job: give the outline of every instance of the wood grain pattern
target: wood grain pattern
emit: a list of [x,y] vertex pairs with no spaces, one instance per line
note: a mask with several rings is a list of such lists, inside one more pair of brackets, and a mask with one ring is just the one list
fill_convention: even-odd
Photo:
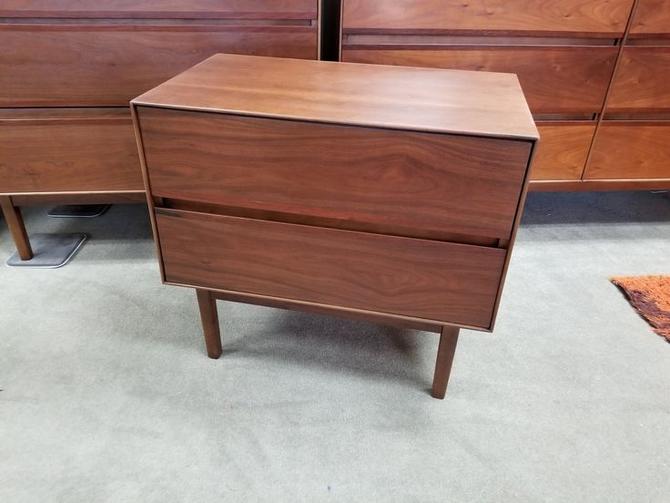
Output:
[[0,6],[0,17],[85,18],[230,18],[238,19],[301,18],[315,19],[317,11],[317,0],[140,0],[3,0]]
[[670,112],[670,47],[625,47],[613,82],[611,94],[608,100],[607,113],[626,112],[642,113],[647,112]]
[[446,68],[492,72],[508,72],[517,74],[529,105],[533,113],[600,113],[617,55],[616,47],[535,47],[529,46],[507,47],[490,47],[472,46],[468,47],[435,49],[422,48],[408,49],[387,49],[343,48],[342,57],[344,61],[363,63]]
[[219,52],[241,53],[313,59],[317,57],[317,41],[316,28],[279,26],[257,27],[214,26],[192,27],[160,26],[154,29],[141,25],[114,26],[106,28],[96,23],[76,30],[62,30],[50,25],[34,25],[23,28],[11,25],[0,25],[0,90],[0,107],[83,106],[125,106],[132,98],[212,55]]
[[531,147],[531,142],[489,139],[331,125],[139,107],[138,111],[152,193],[156,196],[339,220],[345,222],[383,224],[413,232],[425,231],[470,234],[500,238],[509,238]]
[[515,75],[506,74],[368,65],[219,54],[133,100],[135,104],[196,110],[226,112],[247,115],[365,126],[536,140],[537,132]]
[[643,37],[665,36],[670,35],[670,0],[638,0],[638,6],[632,24],[630,32],[630,36],[634,38]]
[[144,191],[137,155],[131,118],[127,108],[123,109],[47,110],[28,111],[24,110],[0,110],[0,193],[9,194],[34,192],[117,191]]
[[242,292],[259,293],[273,296],[388,313],[394,313],[487,328],[491,323],[491,317],[505,255],[505,250],[395,237],[247,219],[180,212],[173,210],[158,210],[156,217],[167,281]]
[[654,123],[625,121],[605,121],[600,127],[596,136],[591,159],[584,178],[590,180],[607,179],[670,179],[670,121]]
[[580,0],[473,0],[456,2],[433,0],[343,0],[343,32],[388,31],[417,32],[459,31],[514,32],[590,33],[618,36],[623,33],[634,0],[591,0],[587,2]]
[[596,123],[584,121],[584,123],[574,122],[563,123],[559,122],[541,122],[537,124],[541,139],[532,167],[531,180],[580,180],[583,172],[595,131]]

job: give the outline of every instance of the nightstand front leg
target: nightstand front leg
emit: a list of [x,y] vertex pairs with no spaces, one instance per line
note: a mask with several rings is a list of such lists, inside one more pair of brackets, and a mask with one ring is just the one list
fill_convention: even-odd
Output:
[[215,296],[209,290],[196,289],[196,292],[204,335],[208,356],[213,359],[218,359],[222,353],[222,347]]
[[441,332],[432,389],[432,397],[439,399],[444,399],[446,392],[458,339],[460,329],[455,327],[444,326]]
[[33,253],[22,216],[19,208],[14,205],[10,196],[0,196],[0,205],[10,232],[21,260],[27,261],[33,259]]

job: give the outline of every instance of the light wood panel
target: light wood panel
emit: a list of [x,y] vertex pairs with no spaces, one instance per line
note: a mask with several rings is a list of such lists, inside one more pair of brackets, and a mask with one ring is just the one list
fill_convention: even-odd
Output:
[[140,0],[3,0],[0,6],[0,17],[89,18],[220,18],[247,19],[270,19],[274,18],[291,19],[316,19],[317,5],[316,0]]
[[0,193],[100,191],[133,191],[144,190],[136,148],[131,117],[127,109],[44,110],[0,110]]
[[127,105],[129,100],[217,52],[243,53],[315,59],[317,55],[317,40],[315,28],[275,26],[260,28],[250,27],[218,26],[159,26],[152,28],[143,25],[105,26],[92,24],[68,29],[56,26],[35,25],[24,27],[0,25],[0,74],[0,106],[8,107],[43,106],[114,106]]
[[637,47],[625,47],[617,70],[607,108],[607,113],[626,112],[634,113],[655,112],[670,112],[670,47]]
[[172,210],[158,210],[157,225],[167,282],[253,293],[386,313],[392,313],[485,328],[489,327],[506,252],[500,249],[462,245],[230,217],[183,213]]
[[516,77],[508,74],[349,64],[278,58],[257,58],[225,54],[219,54],[132,101],[137,104],[221,112],[322,122],[448,133],[456,133],[535,140],[537,133]]
[[638,0],[638,5],[635,16],[633,20],[630,33],[632,38],[662,36],[666,36],[670,35],[670,0]]
[[509,238],[531,146],[529,142],[350,127],[139,107],[138,111],[152,193],[156,196],[339,220],[354,225],[358,222],[385,225],[410,232],[456,233]]
[[568,122],[564,123],[540,122],[537,124],[541,138],[532,167],[531,180],[577,180],[581,179],[592,141],[596,126],[595,122]]
[[586,33],[619,36],[623,33],[633,1],[626,0],[470,0],[465,2],[430,0],[343,0],[344,33],[377,31],[426,32],[453,31],[519,32],[528,33],[546,32],[563,34]]
[[586,180],[615,179],[629,180],[634,179],[670,179],[670,121],[653,123],[649,122],[621,121],[605,121],[598,130],[593,149],[592,158],[585,174]]
[[508,72],[517,74],[531,110],[535,113],[600,113],[617,55],[616,47],[490,47],[472,46],[436,49],[420,48],[410,49],[387,49],[343,48],[342,61],[394,65],[432,67],[493,72]]

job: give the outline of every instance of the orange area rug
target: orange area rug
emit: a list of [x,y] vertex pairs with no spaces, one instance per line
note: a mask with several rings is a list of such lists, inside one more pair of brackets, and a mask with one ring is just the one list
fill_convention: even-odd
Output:
[[638,312],[653,328],[656,333],[670,342],[670,276],[640,276],[636,277],[615,277],[610,280],[623,291],[631,304]]

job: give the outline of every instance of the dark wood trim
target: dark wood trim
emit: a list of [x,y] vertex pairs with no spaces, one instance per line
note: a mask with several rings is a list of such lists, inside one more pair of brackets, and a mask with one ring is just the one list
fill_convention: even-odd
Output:
[[670,190],[670,179],[637,180],[635,179],[605,179],[601,180],[571,180],[561,181],[557,180],[541,181],[531,181],[529,190],[535,192],[581,191],[619,191],[642,190]]
[[11,196],[15,205],[20,206],[38,206],[56,204],[60,205],[67,204],[138,204],[146,202],[146,195],[144,191],[134,191],[132,192],[104,193],[45,193],[15,194]]

